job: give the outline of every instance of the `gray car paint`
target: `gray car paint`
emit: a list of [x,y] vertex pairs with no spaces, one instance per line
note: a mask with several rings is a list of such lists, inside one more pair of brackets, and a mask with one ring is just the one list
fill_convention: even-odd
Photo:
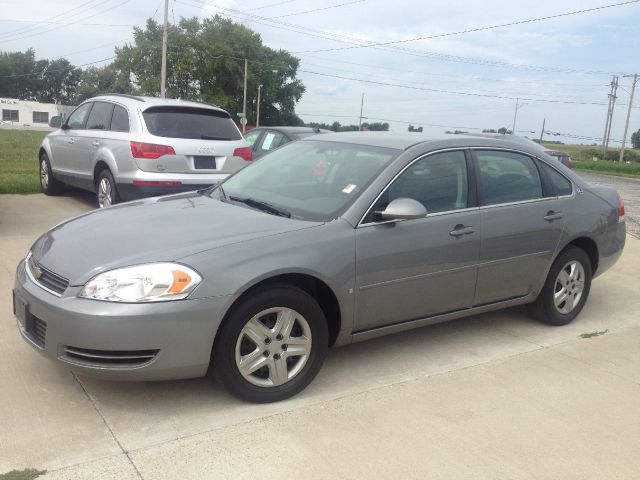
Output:
[[[450,319],[533,301],[539,292],[552,261],[560,250],[575,238],[588,238],[596,243],[599,253],[597,276],[614,264],[625,243],[625,221],[618,221],[616,192],[606,187],[591,185],[561,165],[552,165],[575,184],[571,197],[472,209],[382,225],[360,224],[375,199],[400,171],[419,157],[442,149],[483,147],[502,148],[537,156],[538,152],[507,141],[466,137],[428,140],[419,135],[387,135],[371,133],[323,134],[322,141],[366,144],[399,149],[399,155],[340,217],[325,223],[287,219],[218,201],[215,191],[211,198],[199,192],[134,202],[90,213],[59,225],[40,238],[32,248],[34,259],[45,267],[70,279],[72,286],[59,298],[41,289],[27,277],[23,261],[18,267],[15,290],[28,302],[33,313],[48,322],[45,356],[66,362],[63,345],[102,349],[161,349],[159,356],[149,364],[134,368],[72,366],[86,373],[120,379],[169,379],[204,375],[217,329],[229,308],[244,292],[264,280],[283,274],[307,275],[325,283],[335,295],[340,308],[339,329],[335,346]],[[197,270],[205,280],[187,299],[159,304],[115,304],[76,297],[83,283],[98,273],[112,268],[153,261],[179,261]],[[447,234],[458,223],[479,225],[483,228],[459,241]],[[538,218],[552,208],[564,211],[564,222],[549,226]],[[520,277],[512,292],[495,276]],[[480,289],[474,289],[477,275]]]

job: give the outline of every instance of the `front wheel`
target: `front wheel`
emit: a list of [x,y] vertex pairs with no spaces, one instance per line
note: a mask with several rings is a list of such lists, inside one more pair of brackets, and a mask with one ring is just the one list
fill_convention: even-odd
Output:
[[566,325],[576,318],[584,306],[589,295],[592,277],[592,271],[590,259],[584,250],[576,247],[570,247],[560,254],[553,264],[550,270],[542,290],[537,299],[532,306],[533,313],[541,322],[556,326]]
[[39,174],[41,190],[45,195],[57,195],[63,190],[64,184],[56,179],[53,175],[50,162],[47,154],[43,152],[40,154],[39,161]]
[[313,379],[321,368],[328,350],[328,332],[326,320],[320,307],[313,297],[298,288],[283,285],[269,288],[250,296],[235,308],[222,326],[215,343],[212,358],[217,376],[231,393],[243,400],[258,403],[267,403],[289,398],[304,389]]

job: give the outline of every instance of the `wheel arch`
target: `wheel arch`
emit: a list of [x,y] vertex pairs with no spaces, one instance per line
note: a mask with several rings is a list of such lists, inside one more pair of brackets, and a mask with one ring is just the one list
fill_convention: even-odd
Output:
[[298,288],[304,291],[311,296],[317,301],[325,316],[329,332],[329,347],[333,346],[340,332],[342,325],[342,311],[339,301],[332,288],[324,281],[318,277],[309,273],[292,272],[290,273],[279,273],[260,279],[254,283],[247,286],[241,294],[239,294],[227,309],[216,333],[213,344],[215,345],[221,327],[227,320],[235,309],[244,299],[258,291],[268,288],[275,285],[286,285]]
[[97,188],[97,181],[99,176],[102,171],[107,170],[111,171],[111,172],[113,176],[113,172],[109,164],[105,161],[101,159],[96,162],[96,163],[94,167],[93,174],[93,180],[94,188]]
[[594,277],[599,265],[599,250],[596,242],[590,237],[586,235],[581,235],[574,238],[570,241],[560,250],[556,256],[556,258],[570,247],[577,247],[583,250],[588,256],[590,260],[592,273]]

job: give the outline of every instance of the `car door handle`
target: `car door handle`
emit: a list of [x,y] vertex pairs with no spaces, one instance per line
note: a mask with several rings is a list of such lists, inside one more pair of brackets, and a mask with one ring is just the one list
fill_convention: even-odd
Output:
[[466,235],[471,234],[475,232],[474,228],[471,226],[466,226],[459,224],[461,225],[456,225],[452,231],[451,230],[450,235],[456,237],[460,237]]
[[67,142],[70,144],[74,144],[74,140],[73,138],[69,138],[68,140],[67,138]]
[[93,141],[92,144],[94,147],[98,147],[100,146],[100,142],[98,141]]
[[564,214],[560,212],[548,211],[546,216],[542,217],[545,218],[543,219],[550,222],[556,220],[563,218]]

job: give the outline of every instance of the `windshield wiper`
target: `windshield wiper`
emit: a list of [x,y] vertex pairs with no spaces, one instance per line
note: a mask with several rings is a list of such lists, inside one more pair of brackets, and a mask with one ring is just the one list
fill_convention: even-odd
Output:
[[266,202],[261,201],[253,199],[249,197],[244,198],[235,196],[230,196],[229,199],[236,202],[243,203],[248,206],[254,208],[258,209],[271,214],[288,218],[291,218],[291,213],[288,211],[274,206]]
[[223,140],[227,141],[232,139],[229,138],[221,137],[210,136],[206,135],[201,135],[200,139],[213,140]]

